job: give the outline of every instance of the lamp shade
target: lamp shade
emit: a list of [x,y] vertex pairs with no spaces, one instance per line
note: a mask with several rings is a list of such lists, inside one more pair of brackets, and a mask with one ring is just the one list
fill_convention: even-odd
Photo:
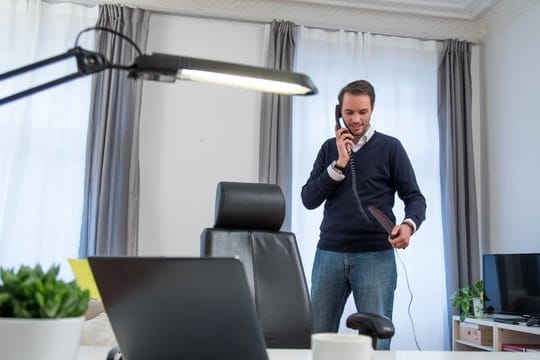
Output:
[[129,69],[129,77],[147,80],[173,82],[177,79],[211,83],[286,95],[309,95],[317,93],[317,89],[308,76],[304,74],[246,65],[195,58],[155,53],[151,55],[139,55]]

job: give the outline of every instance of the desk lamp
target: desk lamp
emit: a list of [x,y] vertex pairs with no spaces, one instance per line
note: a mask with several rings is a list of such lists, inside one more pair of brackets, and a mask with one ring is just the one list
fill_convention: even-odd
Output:
[[[285,95],[309,95],[317,93],[317,89],[308,76],[303,74],[260,67],[181,56],[177,56],[158,53],[150,55],[143,54],[134,42],[126,36],[112,30],[101,27],[94,27],[83,30],[79,33],[74,47],[61,54],[0,74],[0,81],[29,72],[48,65],[71,58],[75,58],[77,65],[77,71],[73,73],[0,99],[0,105],[13,101],[71,80],[108,69],[120,69],[128,72],[128,77],[136,79],[170,82],[175,82],[176,79],[212,83]],[[113,33],[127,41],[134,47],[139,54],[131,65],[124,65],[114,64],[107,60],[104,54],[84,49],[77,45],[80,34],[90,30],[101,30]]]

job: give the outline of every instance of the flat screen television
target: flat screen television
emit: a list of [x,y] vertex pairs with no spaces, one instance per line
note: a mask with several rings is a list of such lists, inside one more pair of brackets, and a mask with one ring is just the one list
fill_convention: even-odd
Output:
[[498,315],[513,315],[517,317],[528,318],[536,318],[540,317],[540,253],[529,253],[527,254],[484,254],[482,267],[483,271],[484,289],[485,298],[484,301],[484,310],[486,314],[491,314],[495,317]]

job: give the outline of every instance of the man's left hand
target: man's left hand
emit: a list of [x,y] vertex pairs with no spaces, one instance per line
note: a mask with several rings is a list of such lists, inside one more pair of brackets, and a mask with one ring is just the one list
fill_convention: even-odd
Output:
[[394,227],[390,236],[389,237],[389,241],[394,248],[403,249],[407,248],[409,244],[411,235],[412,235],[412,231],[411,227],[407,224],[399,224]]

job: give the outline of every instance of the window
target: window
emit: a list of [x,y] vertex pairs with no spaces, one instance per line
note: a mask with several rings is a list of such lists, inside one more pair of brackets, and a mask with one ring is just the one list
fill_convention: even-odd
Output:
[[[78,256],[79,241],[82,209],[85,162],[86,137],[90,100],[91,77],[87,77],[64,84],[16,101],[0,106],[0,262],[2,266],[18,267],[22,264],[31,265],[39,263],[46,267],[53,263],[61,264],[61,273],[72,276],[65,259]],[[38,0],[24,1],[3,1],[0,5],[0,46],[3,50],[3,55],[0,59],[0,73],[63,53],[73,47],[78,32],[95,24],[98,16],[97,6],[92,8],[68,4],[49,4]],[[0,98],[45,82],[74,72],[76,68],[74,61],[65,61],[1,82]],[[81,38],[81,46],[92,50],[93,37]]]
[[[319,96],[294,98],[293,115],[293,171],[292,230],[297,236],[309,285],[313,259],[318,238],[323,206],[315,210],[306,210],[301,203],[300,190],[308,177],[317,153],[324,140],[334,136],[334,111],[339,90],[348,82],[359,79],[367,79],[374,85],[377,96],[371,123],[376,130],[398,138],[405,147],[413,165],[421,189],[427,200],[427,219],[412,239],[409,248],[397,252],[398,284],[394,306],[394,323],[398,330],[392,341],[392,349],[416,349],[408,313],[409,295],[402,260],[407,273],[414,299],[411,306],[411,314],[421,350],[445,349],[445,332],[447,321],[447,307],[440,208],[439,162],[437,108],[437,70],[439,54],[437,42],[342,31],[328,31],[300,27],[296,59],[296,70],[310,75],[319,89]],[[403,219],[403,208],[401,200],[397,199],[394,211],[397,219]],[[346,307],[343,322],[347,315],[356,311],[350,300]],[[352,331],[342,326],[341,331]]]

